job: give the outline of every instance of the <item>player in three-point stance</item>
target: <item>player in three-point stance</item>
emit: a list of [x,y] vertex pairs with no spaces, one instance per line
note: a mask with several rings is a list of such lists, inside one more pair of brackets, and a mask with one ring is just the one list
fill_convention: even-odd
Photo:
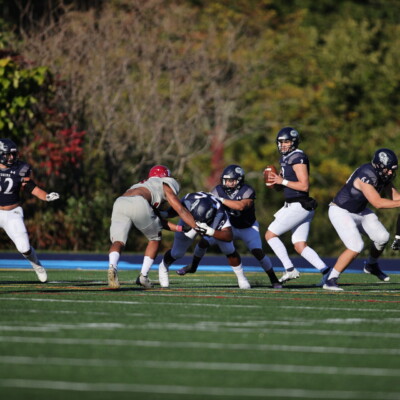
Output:
[[[225,254],[231,267],[237,277],[239,288],[244,289],[250,289],[250,285],[244,273],[242,266],[241,258],[234,245],[232,227],[228,216],[222,204],[214,196],[209,193],[204,192],[188,193],[182,200],[182,204],[190,211],[196,221],[197,228],[186,232],[175,232],[174,238],[173,247],[165,253],[162,261],[159,266],[159,280],[161,287],[165,288],[169,287],[169,266],[179,259],[183,257],[197,234],[202,235],[205,240],[212,244],[217,244],[222,253]],[[184,221],[179,221],[178,224],[183,225]]]
[[[273,288],[283,288],[274,272],[271,261],[262,248],[262,244],[259,231],[259,225],[256,219],[255,208],[255,202],[256,194],[254,188],[245,183],[245,171],[238,165],[233,164],[226,167],[221,175],[221,183],[214,188],[211,192],[223,205],[229,216],[229,219],[232,226],[234,240],[242,240],[253,255],[257,259],[264,271],[268,274]],[[184,275],[188,273],[195,273],[202,258],[205,254],[208,248],[215,240],[203,237],[195,247],[194,253],[191,265],[182,268],[177,271],[177,275]]]
[[156,165],[150,169],[147,179],[132,186],[121,196],[117,198],[114,204],[111,218],[110,239],[112,243],[109,252],[108,284],[111,289],[118,289],[120,286],[117,273],[117,267],[121,253],[125,246],[132,224],[148,238],[148,244],[145,251],[141,272],[136,281],[137,284],[146,288],[151,288],[152,284],[148,277],[148,273],[153,264],[158,252],[162,235],[161,230],[166,229],[174,231],[178,229],[182,230],[182,226],[178,226],[166,221],[158,210],[161,205],[168,203],[183,220],[188,225],[192,228],[196,227],[193,217],[181,203],[177,195],[180,189],[179,183],[172,177],[169,169],[162,165]]
[[[370,256],[364,264],[364,272],[375,276],[386,283],[390,278],[379,268],[378,260],[390,238],[389,234],[374,212],[367,207],[368,203],[377,209],[386,208],[386,209],[400,207],[400,194],[394,187],[392,183],[398,166],[398,159],[393,151],[384,147],[376,151],[371,162],[362,165],[354,171],[347,181],[334,198],[329,208],[329,219],[346,247],[338,258],[323,287],[325,290],[342,291],[343,289],[338,286],[337,281],[340,275],[360,253],[364,246],[361,234],[365,234],[371,239]],[[392,199],[381,198],[380,193],[389,191]]]
[[310,226],[317,204],[315,200],[309,196],[309,160],[306,154],[298,148],[300,140],[299,133],[293,127],[284,127],[278,133],[276,139],[278,150],[281,155],[280,162],[281,170],[279,174],[271,172],[269,178],[271,183],[279,190],[284,189],[285,205],[274,215],[275,219],[269,226],[265,236],[266,241],[284,266],[285,272],[280,280],[281,283],[298,278],[300,274],[293,264],[284,245],[279,236],[292,230],[292,242],[296,251],[300,255],[324,275],[318,286],[322,286],[330,269],[307,243]]
[[40,282],[47,283],[47,274],[37,257],[35,250],[30,244],[28,235],[24,221],[24,214],[21,205],[20,192],[21,188],[25,191],[44,201],[53,201],[59,199],[59,194],[54,192],[48,193],[39,187],[31,178],[31,165],[19,160],[19,154],[16,144],[10,139],[5,138],[0,140],[0,227],[3,228],[18,250],[31,264]]

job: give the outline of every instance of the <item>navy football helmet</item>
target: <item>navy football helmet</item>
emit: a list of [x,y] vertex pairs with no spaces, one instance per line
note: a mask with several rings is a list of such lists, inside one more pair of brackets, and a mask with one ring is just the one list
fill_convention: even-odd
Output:
[[[300,136],[298,132],[294,128],[290,127],[283,127],[278,133],[276,139],[278,150],[281,155],[286,155],[297,149],[300,142]],[[283,141],[284,140],[289,140],[293,143],[292,144],[286,151],[282,150],[282,145],[281,141]]]
[[[243,169],[238,165],[228,165],[224,170],[221,175],[221,184],[223,187],[226,193],[230,194],[239,189],[243,185],[245,177],[245,173]],[[233,186],[228,186],[227,183],[227,179],[231,179],[236,181],[235,185]]]
[[18,150],[16,145],[12,140],[5,138],[4,139],[0,139],[0,163],[7,166],[8,167],[10,167],[17,161],[18,157]]
[[196,193],[191,193],[185,196],[183,200],[183,203],[192,215],[196,222],[205,222],[208,226],[212,223],[215,217],[218,208],[217,203],[210,195],[204,192],[198,192]]
[[[381,148],[376,151],[371,162],[378,174],[384,182],[388,182],[395,178],[396,174],[396,170],[398,169],[398,159],[396,155],[392,150],[385,148]],[[393,172],[389,175],[389,170]]]

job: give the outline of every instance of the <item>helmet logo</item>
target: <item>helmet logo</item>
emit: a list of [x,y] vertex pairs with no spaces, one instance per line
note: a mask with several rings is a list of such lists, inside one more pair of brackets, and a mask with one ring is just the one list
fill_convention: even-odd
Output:
[[244,172],[242,168],[240,167],[236,167],[235,170],[236,173],[240,175],[244,175]]
[[389,159],[388,155],[384,152],[380,152],[378,155],[380,163],[381,163],[385,166],[387,166],[388,165]]
[[7,149],[7,148],[1,140],[0,142],[0,151],[6,151]]
[[295,130],[291,130],[290,132],[290,136],[294,138],[298,137],[298,132]]

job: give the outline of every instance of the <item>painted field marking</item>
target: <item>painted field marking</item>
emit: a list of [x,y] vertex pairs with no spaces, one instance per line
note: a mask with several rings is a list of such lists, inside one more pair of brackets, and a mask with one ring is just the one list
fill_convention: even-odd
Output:
[[0,379],[0,386],[19,389],[35,389],[52,390],[72,392],[97,392],[116,393],[120,392],[129,393],[142,393],[188,395],[219,396],[239,398],[253,397],[270,398],[281,398],[330,399],[355,400],[398,400],[400,397],[400,392],[345,391],[291,389],[287,388],[271,388],[211,387],[202,387],[170,385],[140,384],[99,383],[61,381],[38,380],[16,379]]
[[105,359],[85,359],[42,357],[32,357],[0,356],[0,363],[9,365],[11,364],[24,365],[50,365],[73,366],[98,367],[119,367],[146,368],[198,370],[239,371],[244,372],[270,372],[303,374],[342,375],[366,376],[381,377],[400,377],[400,369],[383,368],[320,366],[273,364],[248,363],[206,362],[159,361],[143,360],[124,361]]
[[113,339],[94,339],[72,338],[61,338],[31,337],[25,336],[21,337],[13,336],[0,336],[0,343],[24,343],[56,345],[67,345],[116,346],[162,348],[177,348],[182,349],[186,348],[197,349],[206,349],[226,351],[228,350],[235,351],[241,350],[244,351],[258,351],[301,352],[308,353],[366,355],[391,355],[396,356],[400,355],[400,349],[396,348],[385,349],[373,348],[360,348],[340,347],[318,346],[281,345],[265,344],[229,343],[202,342],[164,341]]

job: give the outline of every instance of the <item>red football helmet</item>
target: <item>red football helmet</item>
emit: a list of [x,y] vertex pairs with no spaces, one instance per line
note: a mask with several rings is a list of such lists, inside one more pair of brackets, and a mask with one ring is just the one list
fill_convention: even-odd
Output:
[[156,165],[150,169],[148,176],[148,178],[153,177],[159,177],[161,178],[165,177],[169,177],[171,176],[171,172],[170,171],[166,166],[160,165]]

